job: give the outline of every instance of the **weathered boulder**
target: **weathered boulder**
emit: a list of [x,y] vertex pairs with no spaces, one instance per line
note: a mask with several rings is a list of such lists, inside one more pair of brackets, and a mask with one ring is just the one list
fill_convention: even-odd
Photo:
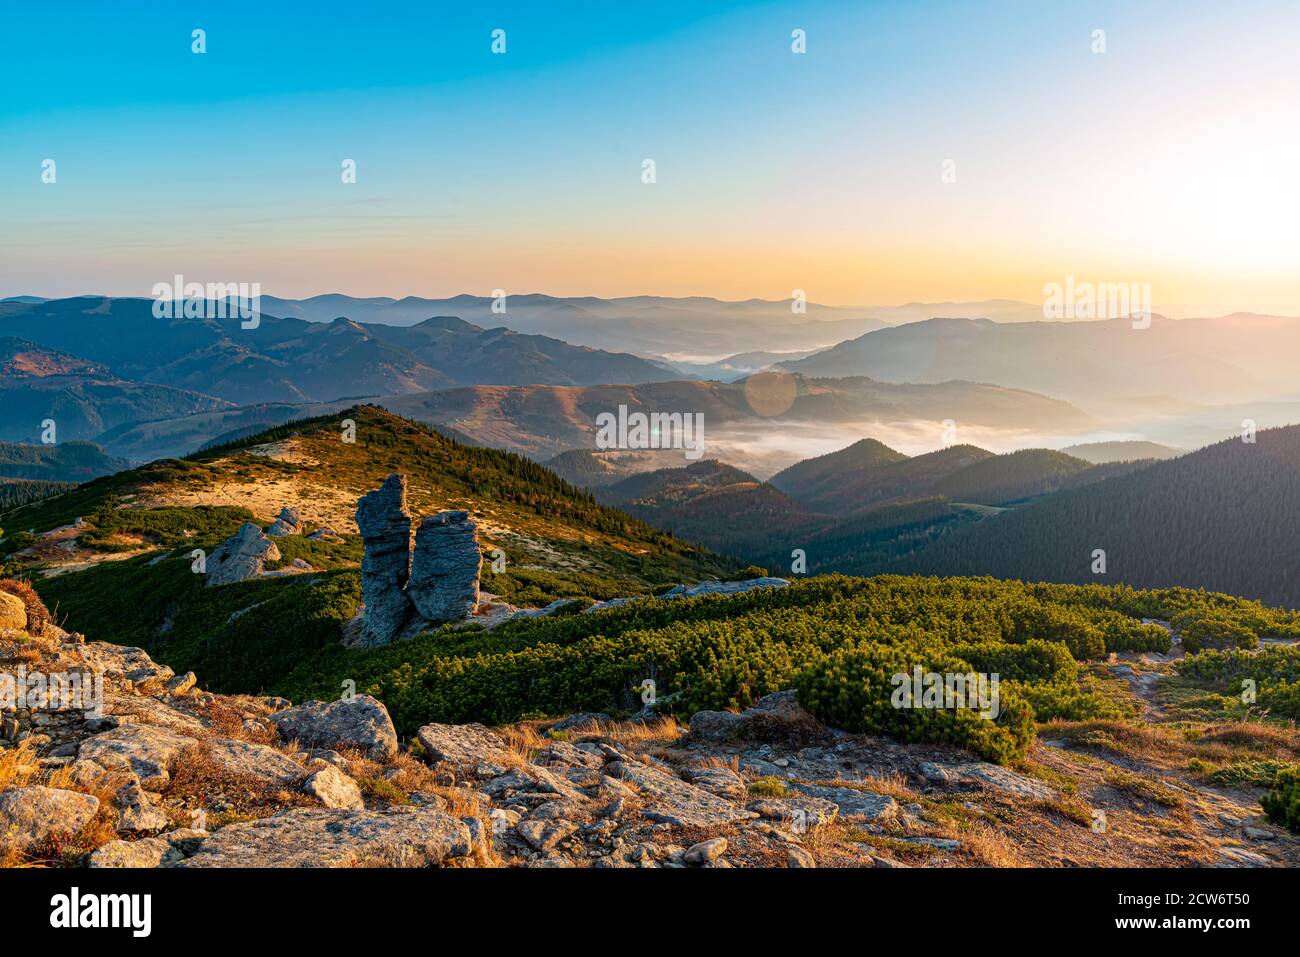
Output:
[[815,785],[791,782],[788,787],[810,797],[821,799],[837,806],[841,819],[856,823],[875,823],[895,818],[899,810],[896,800],[891,796],[853,788]]
[[209,586],[228,584],[259,577],[264,573],[266,562],[280,559],[280,552],[274,543],[265,535],[260,527],[253,523],[244,523],[236,534],[221,544],[206,560],[205,584]]
[[457,621],[473,615],[479,603],[479,577],[481,557],[475,524],[466,511],[445,511],[423,519],[416,533],[407,594],[421,617],[433,623]]
[[463,822],[438,809],[427,807],[395,807],[383,810],[357,811],[305,808],[292,809],[264,819],[226,825],[204,840],[190,857],[171,866],[183,868],[246,867],[422,867],[438,865],[450,857],[466,856],[471,850],[469,831]]
[[684,853],[684,859],[686,863],[694,865],[701,865],[717,859],[727,851],[728,843],[726,838],[720,837],[694,844]]
[[975,762],[959,764],[943,764],[926,761],[919,766],[919,771],[928,783],[942,785],[961,785],[983,787],[998,791],[1013,797],[1034,800],[1050,800],[1060,796],[1056,790],[1045,784],[1013,770],[986,762]]
[[266,535],[274,537],[281,537],[299,535],[302,527],[299,513],[296,508],[286,507],[281,510],[277,519],[266,529]]
[[169,769],[174,759],[186,748],[195,744],[195,739],[163,728],[147,725],[128,724],[88,738],[79,745],[78,758],[84,761],[91,761],[109,770],[130,770],[138,776],[142,787],[148,790],[161,790],[170,780]]
[[99,800],[93,796],[71,791],[40,786],[27,786],[0,792],[0,854],[13,850],[24,851],[34,849],[48,838],[76,834],[92,819],[99,807]]
[[405,475],[393,474],[388,477],[380,488],[365,495],[357,502],[356,521],[365,547],[361,571],[364,610],[362,640],[368,644],[385,644],[398,637],[407,626],[413,614],[411,602],[405,590],[411,572],[411,516],[407,506],[407,484]]
[[389,761],[398,753],[398,737],[390,715],[383,703],[369,695],[357,695],[351,699],[329,702],[312,701],[267,716],[285,741],[296,740],[305,747],[326,749],[345,748],[364,750],[373,760]]
[[460,766],[474,766],[481,762],[500,763],[511,761],[511,755],[504,741],[496,734],[481,724],[454,725],[430,724],[420,728],[416,736],[431,763],[446,762]]

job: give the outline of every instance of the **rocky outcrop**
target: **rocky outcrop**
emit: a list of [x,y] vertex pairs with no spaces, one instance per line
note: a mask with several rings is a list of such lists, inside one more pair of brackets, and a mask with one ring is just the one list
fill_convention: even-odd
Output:
[[292,536],[301,534],[302,526],[299,512],[296,508],[284,507],[273,524],[267,528],[266,535],[273,537],[279,537]]
[[479,603],[479,577],[481,558],[475,524],[466,511],[445,511],[423,519],[417,531],[407,592],[417,612],[427,621],[437,623],[456,621],[473,615]]
[[346,868],[355,867],[426,867],[440,864],[450,857],[470,854],[469,830],[463,822],[435,808],[396,807],[380,811],[346,811],[304,808],[285,811],[266,819],[224,826],[201,844],[193,855],[171,866],[186,868],[238,867]]
[[27,612],[22,600],[6,592],[0,591],[0,630],[25,631],[27,623]]
[[365,547],[362,569],[363,610],[362,643],[370,645],[386,644],[420,627],[464,620],[474,615],[479,603],[479,574],[481,559],[475,524],[466,511],[447,511],[425,518],[417,528],[412,549],[411,516],[407,506],[407,480],[403,474],[391,474],[379,489],[360,498],[355,516]]
[[257,524],[245,522],[234,536],[224,542],[206,559],[205,584],[209,586],[229,584],[259,577],[264,574],[266,562],[280,559],[280,551]]
[[407,506],[407,484],[405,475],[393,474],[388,477],[380,488],[359,499],[355,518],[365,547],[361,573],[364,609],[363,640],[365,644],[385,644],[397,638],[408,625],[413,614],[413,606],[405,590],[410,575],[411,561],[411,516]]

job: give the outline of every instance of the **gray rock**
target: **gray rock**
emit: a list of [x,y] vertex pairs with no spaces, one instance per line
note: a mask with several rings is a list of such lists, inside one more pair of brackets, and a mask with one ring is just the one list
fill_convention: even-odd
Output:
[[166,684],[167,692],[175,696],[184,696],[197,684],[197,677],[193,671],[189,671],[184,674],[174,678]]
[[577,826],[571,822],[560,819],[529,819],[516,825],[516,832],[535,849],[539,851],[549,851],[577,830]]
[[449,858],[466,856],[471,852],[470,833],[463,822],[435,808],[394,807],[375,811],[354,811],[305,808],[292,809],[261,820],[229,824],[212,833],[188,858],[171,866],[185,868],[236,867],[422,867],[439,865]]
[[416,533],[407,594],[417,611],[425,620],[436,623],[456,621],[472,616],[479,603],[479,577],[481,558],[475,524],[466,511],[445,511],[422,520]]
[[930,762],[919,765],[919,771],[926,781],[933,784],[982,786],[1018,798],[1044,800],[1049,800],[1059,796],[1056,790],[1027,776],[1003,767],[986,762],[976,762],[948,765]]
[[685,851],[684,859],[687,864],[700,865],[708,863],[717,859],[727,850],[728,842],[726,838],[720,837],[694,844]]
[[237,740],[212,740],[201,743],[201,749],[208,758],[229,772],[290,788],[298,787],[307,774],[305,769],[287,756],[270,746]]
[[128,782],[117,791],[113,799],[117,810],[115,829],[120,833],[155,833],[166,829],[170,825],[170,821],[164,813],[153,805],[149,794],[143,790],[137,779]]
[[812,853],[802,847],[794,846],[787,847],[787,867],[792,868],[811,869],[816,868],[816,861]]
[[664,772],[633,761],[621,761],[610,764],[607,771],[627,784],[634,785],[651,806],[644,809],[643,815],[652,820],[685,826],[708,827],[756,817],[754,813],[741,808],[707,791]]
[[364,810],[365,806],[364,800],[357,784],[350,776],[331,766],[317,771],[308,777],[301,788],[304,792],[317,798],[325,807],[339,809]]
[[108,770],[130,770],[138,776],[144,789],[156,791],[162,790],[170,780],[169,769],[174,759],[185,749],[195,744],[195,739],[166,729],[148,725],[128,724],[83,740],[78,751],[78,760],[91,761]]
[[471,767],[483,762],[508,765],[514,763],[514,757],[500,737],[480,723],[461,725],[431,724],[421,727],[417,733],[417,739],[424,748],[431,763],[446,762],[463,767]]
[[281,510],[277,519],[266,531],[267,535],[273,537],[281,537],[299,535],[301,531],[301,520],[297,508],[286,507]]
[[734,771],[727,767],[689,768],[683,775],[691,783],[722,798],[733,801],[742,801],[748,793],[745,781]]
[[90,857],[88,866],[94,869],[117,868],[135,869],[144,868],[156,868],[182,859],[183,853],[164,838],[146,838],[135,841],[114,840],[95,850]]
[[25,632],[27,625],[26,607],[21,599],[9,593],[0,591],[0,631],[9,630],[21,632]]
[[706,581],[690,586],[678,585],[658,597],[667,598],[677,597],[690,598],[714,594],[729,595],[740,594],[759,587],[783,588],[789,585],[789,580],[773,577],[761,577],[753,579],[727,582],[717,581]]
[[234,536],[222,543],[206,560],[205,584],[209,586],[229,584],[259,577],[264,574],[266,562],[280,559],[280,551],[257,524],[245,522]]
[[755,812],[762,818],[781,822],[787,825],[795,834],[801,834],[833,821],[839,813],[839,805],[828,799],[803,796],[798,796],[786,799],[768,798],[754,801],[748,804],[748,809]]
[[568,716],[553,726],[552,730],[559,732],[574,731],[595,731],[601,723],[613,723],[614,719],[608,714],[601,712],[594,713],[590,712],[583,712]]
[[897,817],[899,806],[893,797],[855,788],[822,786],[790,782],[788,788],[809,796],[831,802],[838,807],[840,816],[847,821],[873,823]]
[[100,802],[93,796],[76,792],[39,786],[30,786],[10,789],[0,793],[0,854],[12,850],[25,851],[34,849],[48,838],[75,834],[88,824],[99,808]]
[[405,589],[410,576],[411,560],[411,516],[407,506],[407,484],[405,475],[393,474],[388,477],[380,488],[365,495],[358,502],[356,521],[365,547],[361,571],[364,608],[362,636],[365,643],[375,645],[388,643],[400,635],[409,624],[414,611]]
[[933,848],[944,851],[954,851],[960,848],[962,844],[959,840],[924,836],[914,836],[899,838],[904,842]]
[[319,749],[351,748],[363,750],[373,760],[387,762],[398,754],[398,739],[395,728],[386,707],[372,696],[362,694],[351,699],[331,702],[311,701],[270,715],[268,719],[276,726],[283,740],[296,740],[305,747]]

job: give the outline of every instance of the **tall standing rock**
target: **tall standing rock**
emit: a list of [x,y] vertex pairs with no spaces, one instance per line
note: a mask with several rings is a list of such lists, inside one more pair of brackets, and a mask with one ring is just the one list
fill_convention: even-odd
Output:
[[466,511],[446,511],[423,519],[416,533],[414,553],[407,593],[419,614],[428,621],[437,623],[461,620],[474,614],[479,601],[479,578],[481,559],[475,524]]
[[412,605],[405,591],[411,568],[411,516],[407,506],[407,481],[404,475],[394,474],[389,476],[378,490],[368,493],[359,500],[355,518],[365,547],[361,573],[364,606],[363,637],[366,644],[383,644],[391,641],[400,634],[411,618]]
[[267,535],[273,537],[281,537],[297,535],[301,533],[301,521],[299,511],[292,507],[286,507],[281,510],[277,519],[266,531]]

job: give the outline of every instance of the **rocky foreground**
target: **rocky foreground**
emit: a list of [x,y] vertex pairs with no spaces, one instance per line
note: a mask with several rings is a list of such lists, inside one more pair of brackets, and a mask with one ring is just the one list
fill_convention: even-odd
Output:
[[[787,692],[769,696],[744,713],[697,712],[687,726],[652,717],[622,723],[598,714],[491,729],[478,725],[425,725],[410,742],[400,742],[384,705],[371,697],[294,706],[280,698],[219,695],[198,690],[194,674],[176,675],[139,649],[87,641],[44,621],[25,623],[10,596],[0,593],[10,618],[0,630],[0,673],[103,675],[102,715],[14,707],[0,721],[0,860],[3,864],[106,867],[348,867],[352,866],[735,867],[1213,864],[1229,866],[1295,864],[1297,839],[1266,825],[1244,802],[1188,788],[1176,801],[1115,796],[1105,761],[1039,745],[1034,760],[1018,771],[980,762],[959,751],[912,746],[838,732],[818,725]],[[1099,817],[1083,798],[1107,796],[1109,808]]]

